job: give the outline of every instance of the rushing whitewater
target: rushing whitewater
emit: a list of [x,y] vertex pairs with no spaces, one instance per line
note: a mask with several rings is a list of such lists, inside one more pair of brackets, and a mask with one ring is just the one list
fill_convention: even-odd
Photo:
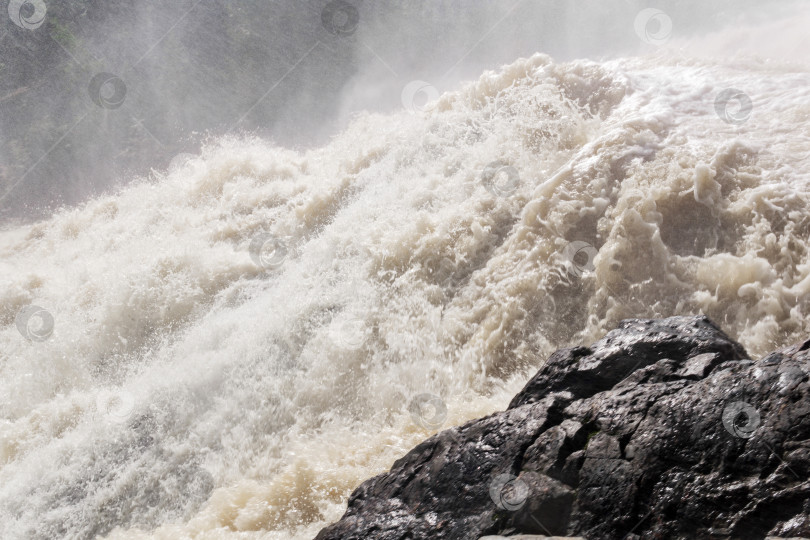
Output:
[[[0,232],[0,361],[2,392],[0,538],[308,538],[342,514],[349,492],[434,431],[502,408],[549,352],[558,347],[596,340],[623,318],[706,313],[755,355],[806,335],[810,303],[809,203],[810,74],[800,68],[753,60],[720,63],[667,56],[560,64],[536,54],[442,97],[421,111],[361,116],[323,149],[295,153],[255,139],[221,139],[162,173],[42,222]],[[439,395],[448,409],[442,426],[415,420],[408,407],[415,395]],[[18,328],[19,313],[32,304],[53,316],[53,332],[43,339]],[[265,239],[276,251],[255,252]]]

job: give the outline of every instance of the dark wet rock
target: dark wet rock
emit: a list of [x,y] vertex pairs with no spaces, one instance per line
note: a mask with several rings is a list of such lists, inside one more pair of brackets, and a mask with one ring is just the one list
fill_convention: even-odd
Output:
[[557,536],[535,535],[524,535],[520,534],[507,537],[499,535],[495,535],[483,537],[479,540],[583,540],[582,537],[565,537]]
[[627,320],[592,346],[557,350],[505,410],[436,434],[397,461],[389,472],[364,482],[352,495],[344,518],[319,533],[317,540],[477,539],[489,535],[568,535],[596,539],[645,538],[750,538],[810,536],[810,376],[810,341],[777,351],[756,362],[750,359],[744,349],[704,317],[676,317],[660,320]]

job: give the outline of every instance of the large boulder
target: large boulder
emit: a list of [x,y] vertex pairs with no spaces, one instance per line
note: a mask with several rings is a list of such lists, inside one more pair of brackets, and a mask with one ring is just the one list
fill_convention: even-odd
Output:
[[316,540],[476,539],[488,535],[569,535],[595,539],[654,538],[763,538],[770,536],[810,536],[810,404],[809,394],[810,340],[752,361],[742,347],[704,317],[674,317],[660,320],[626,320],[593,346],[557,350],[504,411],[439,433],[420,444],[395,463],[389,472],[364,482],[349,498],[348,508],[341,520],[321,531]]

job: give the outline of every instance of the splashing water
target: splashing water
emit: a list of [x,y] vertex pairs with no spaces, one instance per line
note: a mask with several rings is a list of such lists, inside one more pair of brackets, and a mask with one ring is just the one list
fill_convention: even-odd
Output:
[[[810,75],[801,69],[754,61],[723,63],[658,56],[596,63],[583,60],[560,65],[538,54],[484,75],[458,92],[446,94],[417,114],[363,115],[325,148],[297,153],[254,139],[223,139],[173,166],[169,172],[36,224],[0,232],[0,335],[2,384],[0,535],[4,538],[308,538],[342,514],[349,492],[430,434],[435,423],[414,421],[412,399],[427,394],[444,400],[426,414],[448,427],[503,407],[547,355],[557,347],[595,340],[624,318],[706,313],[755,355],[798,340],[807,331],[810,285],[808,178]],[[47,339],[26,339],[14,319],[32,304],[54,317]],[[731,88],[750,98],[724,101],[716,97]]]

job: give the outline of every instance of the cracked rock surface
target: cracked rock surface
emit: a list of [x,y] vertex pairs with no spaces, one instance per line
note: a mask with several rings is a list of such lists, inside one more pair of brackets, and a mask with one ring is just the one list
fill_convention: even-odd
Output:
[[489,535],[581,536],[590,539],[725,538],[810,537],[810,340],[751,361],[744,349],[705,317],[676,317],[652,320],[628,319],[592,346],[557,350],[505,410],[439,433],[416,446],[387,472],[364,482],[351,496],[342,520],[322,530],[316,540],[476,539]]

